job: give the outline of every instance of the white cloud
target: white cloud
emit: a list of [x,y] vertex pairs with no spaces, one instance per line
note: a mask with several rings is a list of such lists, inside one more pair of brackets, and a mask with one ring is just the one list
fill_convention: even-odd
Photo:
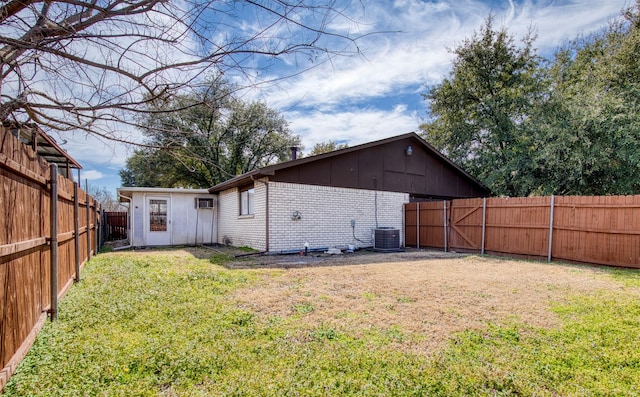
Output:
[[496,21],[506,26],[510,32],[521,38],[531,26],[538,34],[538,38],[535,43],[543,52],[550,52],[565,42],[583,33],[589,33],[604,27],[609,19],[619,16],[622,9],[630,4],[627,0],[608,1],[596,0],[579,0],[549,3],[528,0],[519,5],[515,5],[511,11],[500,16]]
[[92,180],[90,181],[95,180],[101,179],[106,176],[101,171],[95,170],[86,170],[81,173],[82,179]]
[[390,111],[371,109],[362,109],[350,111],[342,111],[324,112],[318,111],[305,113],[295,112],[289,112],[285,114],[295,132],[303,137],[302,142],[307,152],[317,143],[331,141],[347,142],[350,146],[397,135],[417,130],[419,123],[419,115],[407,113],[405,105],[399,105]]
[[[82,133],[56,132],[51,132],[59,146],[69,153],[72,157],[82,165],[88,163],[97,164],[101,163],[119,167],[124,165],[127,159],[133,151],[134,147],[115,141],[106,139],[92,134]],[[118,133],[114,133],[114,137],[121,137],[125,139],[140,142],[142,141],[142,135],[139,131],[132,129],[127,132],[121,131]]]
[[391,7],[387,2],[368,3],[364,23],[371,31],[394,31],[387,34],[373,35],[359,43],[365,56],[339,57],[330,62],[318,66],[296,77],[287,79],[263,91],[262,98],[269,106],[283,110],[294,132],[302,136],[306,147],[311,148],[315,143],[329,140],[344,141],[354,144],[415,130],[422,115],[413,114],[415,105],[404,108],[396,103],[400,94],[414,94],[417,101],[421,101],[420,94],[425,85],[437,83],[450,69],[453,56],[448,50],[454,48],[476,32],[490,13],[494,16],[496,27],[504,26],[519,40],[533,27],[539,35],[535,43],[541,54],[549,56],[557,46],[581,33],[601,29],[610,17],[618,15],[626,0],[601,2],[592,0],[555,2],[539,1],[507,1],[492,5],[478,0],[425,2],[418,0],[396,0]]
[[[478,30],[490,12],[494,15],[496,27],[504,26],[519,39],[532,27],[539,33],[535,44],[543,55],[550,55],[557,46],[581,33],[587,33],[604,27],[608,18],[616,17],[629,0],[602,1],[598,0],[514,0],[494,1],[464,0],[397,0],[393,1],[371,0],[353,15],[358,24],[345,17],[329,21],[330,28],[338,32],[360,34],[385,31],[390,33],[368,35],[357,43],[362,51],[360,56],[338,57],[319,65],[296,55],[272,60],[273,67],[265,70],[259,68],[260,61],[247,57],[256,74],[226,74],[230,78],[237,78],[242,85],[250,85],[249,78],[274,79],[296,74],[305,68],[313,68],[304,73],[269,86],[259,85],[261,90],[243,91],[243,100],[262,99],[272,108],[279,109],[290,123],[293,132],[301,136],[307,151],[317,143],[332,140],[354,145],[416,130],[424,113],[420,105],[409,102],[412,96],[416,103],[422,102],[420,95],[425,84],[436,84],[450,70],[452,57],[446,48],[454,48]],[[111,169],[123,166],[131,148],[115,143],[105,144],[96,138],[78,134],[67,138],[68,143],[61,146],[82,164],[87,164],[107,175],[116,173]],[[100,129],[138,140],[139,132],[105,125]],[[255,29],[254,20],[243,29]],[[195,47],[192,42],[186,48]]]
[[370,99],[391,96],[410,87],[438,82],[450,68],[452,56],[446,48],[454,48],[480,28],[483,22],[490,13],[494,15],[497,27],[504,25],[517,38],[522,38],[531,26],[538,31],[538,40],[534,43],[544,53],[551,53],[558,45],[582,32],[586,32],[602,27],[610,17],[618,13],[625,2],[578,1],[557,3],[535,2],[514,3],[510,1],[498,8],[492,8],[483,2],[474,0],[458,1],[425,2],[417,0],[397,0],[391,10],[386,2],[368,4],[366,25],[375,25],[375,31],[391,30],[396,32],[371,36],[360,43],[365,56],[340,57],[310,70],[297,77],[288,79],[269,89],[264,96],[270,106],[282,109],[293,107],[318,107],[335,106],[342,103],[365,102]]

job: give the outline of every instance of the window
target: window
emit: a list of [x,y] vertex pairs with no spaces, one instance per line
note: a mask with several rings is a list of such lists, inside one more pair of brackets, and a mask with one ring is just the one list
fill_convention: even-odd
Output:
[[155,200],[153,199],[149,201],[150,231],[167,231],[167,200]]
[[240,190],[240,215],[254,215],[254,200],[255,190],[253,187],[249,187]]
[[195,201],[195,205],[197,209],[213,209],[214,205],[214,203],[213,198],[196,198]]

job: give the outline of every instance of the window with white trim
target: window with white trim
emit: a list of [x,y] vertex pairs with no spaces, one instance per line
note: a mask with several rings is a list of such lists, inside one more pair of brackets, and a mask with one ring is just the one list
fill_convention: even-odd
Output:
[[255,189],[251,186],[240,190],[240,215],[254,215],[254,203]]

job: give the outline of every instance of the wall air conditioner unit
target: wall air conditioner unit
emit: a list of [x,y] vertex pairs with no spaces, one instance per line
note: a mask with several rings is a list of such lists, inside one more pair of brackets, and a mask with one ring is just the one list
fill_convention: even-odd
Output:
[[394,228],[388,227],[382,227],[374,229],[374,251],[400,251],[400,234],[399,230]]
[[214,199],[212,198],[196,198],[195,201],[195,208],[198,209],[213,209],[214,207]]

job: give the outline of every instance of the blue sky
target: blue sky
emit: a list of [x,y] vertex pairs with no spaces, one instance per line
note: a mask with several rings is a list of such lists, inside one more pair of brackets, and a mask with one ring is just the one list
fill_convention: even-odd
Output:
[[[555,49],[569,39],[603,28],[609,19],[617,17],[623,7],[631,5],[628,0],[569,0],[511,1],[449,0],[433,1],[411,0],[366,0],[363,6],[347,10],[357,22],[346,19],[331,21],[330,28],[337,32],[349,32],[354,35],[386,31],[391,33],[372,34],[357,42],[362,54],[334,58],[329,62],[315,63],[307,59],[286,58],[270,62],[268,68],[256,69],[256,78],[267,80],[294,75],[286,79],[242,91],[245,100],[263,100],[269,107],[279,110],[288,121],[293,132],[301,137],[307,151],[316,143],[332,140],[353,145],[417,130],[421,120],[427,116],[426,107],[421,95],[427,86],[438,83],[449,71],[452,57],[446,48],[454,48],[479,28],[490,13],[494,15],[496,26],[504,26],[517,38],[522,38],[531,26],[537,34],[535,45],[541,55],[550,57]],[[98,141],[92,137],[80,134],[60,138],[52,134],[66,151],[83,165],[81,176],[83,187],[85,177],[93,187],[106,188],[114,193],[121,181],[118,175],[132,149],[119,144]],[[253,59],[257,67],[261,60]]]

